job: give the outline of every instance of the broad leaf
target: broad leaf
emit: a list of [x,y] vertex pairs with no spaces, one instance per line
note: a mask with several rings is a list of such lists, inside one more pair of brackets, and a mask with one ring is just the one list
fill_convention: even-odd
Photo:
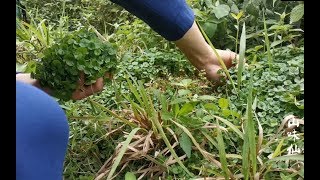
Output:
[[125,175],[125,180],[136,180],[136,178],[135,174],[131,172],[127,172]]
[[180,143],[180,146],[186,154],[189,159],[191,156],[191,149],[192,145],[191,141],[189,137],[186,133],[183,132],[180,137],[179,139]]
[[218,19],[219,19],[228,15],[230,11],[230,7],[228,5],[222,4],[220,5],[219,5],[213,8],[213,12]]
[[179,111],[179,113],[177,114],[181,115],[185,115],[193,111],[194,107],[193,103],[187,103],[183,105]]
[[217,29],[217,24],[209,22],[206,22],[203,26],[204,29],[209,38],[213,37]]
[[290,14],[290,24],[298,21],[303,17],[304,13],[304,4],[300,4],[296,6],[292,9],[292,10]]
[[229,99],[221,98],[218,100],[219,106],[219,107],[223,109],[227,109],[229,105],[228,100]]

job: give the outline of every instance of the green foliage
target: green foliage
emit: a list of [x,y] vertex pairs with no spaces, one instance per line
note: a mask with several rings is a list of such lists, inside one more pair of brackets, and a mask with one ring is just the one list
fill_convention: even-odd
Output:
[[174,49],[165,50],[154,47],[146,50],[141,53],[132,53],[128,52],[123,55],[118,65],[119,70],[116,75],[114,79],[124,80],[124,77],[127,72],[127,70],[134,79],[143,80],[146,82],[153,80],[157,77],[162,77],[167,78],[171,75],[191,74],[194,69],[190,63],[185,58],[181,53]]
[[298,21],[303,17],[304,13],[304,4],[300,4],[296,6],[291,10],[290,17],[290,24]]
[[114,46],[107,42],[102,42],[92,30],[87,28],[82,28],[82,29],[66,35],[61,39],[58,39],[54,45],[44,51],[44,57],[37,63],[36,70],[32,75],[32,77],[38,79],[43,87],[49,87],[53,92],[54,96],[60,99],[67,100],[71,98],[71,95],[77,87],[77,83],[80,77],[80,72],[83,72],[85,76],[85,84],[89,85],[95,82],[97,78],[104,77],[105,72],[115,73],[117,64],[116,51]]
[[229,170],[227,166],[227,162],[225,149],[225,145],[222,134],[219,123],[219,122],[216,118],[217,127],[218,125],[217,131],[217,135],[216,139],[218,143],[219,156],[221,163],[222,168],[225,179],[229,179],[230,174]]
[[[281,124],[284,117],[291,114],[303,119],[304,113],[304,49],[303,28],[304,14],[302,2],[291,2],[256,0],[193,0],[187,1],[192,7],[209,43],[220,49],[235,49],[246,62],[224,72],[231,74],[224,86],[212,88],[210,83],[200,74],[194,77],[194,68],[172,43],[166,41],[143,22],[109,1],[98,0],[54,1],[24,0],[29,16],[35,19],[30,22],[31,28],[21,22],[25,29],[17,31],[17,69],[32,72],[36,69],[45,77],[49,76],[60,81],[73,81],[60,86],[60,91],[65,91],[78,80],[80,71],[86,72],[86,83],[90,84],[105,71],[117,68],[112,85],[109,81],[102,92],[80,101],[59,101],[69,118],[70,138],[64,173],[64,179],[95,179],[97,175],[110,176],[117,175],[116,179],[186,179],[210,177],[219,179],[224,176],[236,179],[304,179],[303,155],[285,156],[286,150],[293,142],[302,148],[304,144],[304,128],[302,124],[298,129],[300,139],[295,142],[285,135],[285,130]],[[77,38],[78,31],[70,33],[68,31],[92,24],[109,43],[102,43],[91,31],[86,38]],[[102,67],[95,63],[102,59],[105,66]],[[128,136],[138,126],[142,130]],[[108,48],[97,50],[96,43]],[[130,75],[133,81],[127,80],[126,75]],[[112,50],[114,45],[118,47],[117,52]],[[116,56],[121,58],[116,65]]]
[[180,137],[180,145],[183,150],[190,159],[191,156],[191,150],[192,144],[190,139],[186,133],[182,133]]
[[[238,100],[236,91],[231,91],[229,96],[238,110],[245,109],[244,103],[245,105],[249,84],[249,78],[253,75],[253,92],[257,99],[257,114],[263,127],[269,126],[270,127],[276,127],[287,114],[294,114],[298,116],[303,116],[304,102],[304,48],[283,47],[272,50],[273,58],[273,62],[269,68],[268,58],[267,58],[264,53],[257,54],[258,58],[256,63],[252,65],[255,70],[251,76],[247,67],[243,70],[241,90],[242,94]],[[237,69],[233,68],[229,70],[233,79],[237,78]],[[268,127],[267,133],[275,132],[275,129],[269,129]],[[222,92],[226,90],[222,86],[217,92]],[[232,87],[230,81],[227,86]]]
[[138,53],[143,53],[144,48],[145,49],[149,49],[153,48],[162,49],[168,50],[167,49],[175,48],[172,42],[168,42],[162,37],[150,28],[146,23],[141,20],[136,18],[131,21],[127,20],[120,24],[118,22],[114,24],[113,23],[114,29],[114,34],[110,35],[110,39],[114,41],[120,47],[119,51],[121,55],[127,52]]
[[136,175],[135,177],[134,173],[130,172],[127,172],[125,175],[125,180],[136,180]]
[[113,24],[117,23],[119,24],[129,19],[133,19],[135,17],[129,13],[119,6],[115,4],[108,0],[75,0],[71,1],[67,0],[58,0],[60,1],[52,0],[21,0],[23,5],[25,5],[27,11],[29,16],[39,19],[49,19],[51,24],[57,26],[59,25],[62,17],[66,17],[69,19],[68,28],[69,30],[73,30],[80,25],[88,25],[88,23],[92,25],[101,32],[112,33],[114,30]]
[[122,146],[118,155],[115,160],[114,164],[113,164],[109,173],[107,179],[112,179],[110,178],[114,176],[113,175],[119,164],[121,160],[129,145],[129,144],[133,137],[140,128],[136,128],[132,130],[125,141],[123,142],[123,146]]
[[238,91],[240,91],[240,87],[242,78],[240,77],[242,77],[242,73],[245,61],[245,56],[246,42],[245,40],[246,36],[245,29],[245,25],[244,23],[243,28],[240,40],[240,46],[239,59],[238,70],[237,79],[238,87]]
[[215,15],[217,19],[219,19],[228,15],[230,11],[230,7],[227,5],[223,5],[225,4],[221,5],[220,4],[216,6],[214,6],[213,5],[212,10]]
[[22,64],[23,63],[32,61],[39,58],[43,56],[43,51],[47,48],[52,44],[53,40],[51,32],[52,26],[48,25],[46,25],[47,21],[46,19],[41,20],[39,23],[35,22],[32,18],[30,23],[25,22],[19,19],[16,19],[17,26],[16,31],[16,37],[17,41],[16,45],[17,61]]
[[[244,136],[243,155],[242,154],[243,160],[243,169],[244,179],[249,179],[249,177],[254,177],[257,171],[257,166],[256,143],[255,136],[256,138],[253,117],[253,107],[252,109],[253,101],[253,97],[252,93],[253,89],[253,79],[251,75],[248,85],[249,85],[248,91],[249,89],[247,101],[247,106],[245,120],[245,125],[244,132],[245,132]],[[252,74],[252,71],[249,73]]]
[[[274,37],[281,42],[292,41],[292,37],[288,36],[287,35],[290,29],[301,28],[301,21],[303,21],[303,5],[298,2],[286,2],[277,0],[271,1],[256,0],[252,1],[247,0],[243,1],[229,0],[200,0],[192,3],[196,16],[200,24],[204,29],[211,41],[217,47],[221,49],[226,49],[226,48],[237,51],[238,37],[238,31],[241,29],[240,24],[246,23],[246,31],[249,36],[247,36],[247,43],[248,47],[258,43],[262,43],[264,39],[262,34],[263,26],[262,21],[263,23],[263,12],[268,20],[267,24],[280,24],[282,25],[292,23],[295,19],[297,22],[285,30],[282,30],[282,33],[276,33]],[[290,32],[289,34],[299,35],[299,33]],[[291,11],[290,18],[286,12]],[[236,40],[236,46],[233,45]],[[275,32],[275,29],[271,30]]]
[[[91,180],[95,177],[95,173],[99,170],[105,160],[107,160],[117,146],[118,142],[113,139],[114,137],[119,141],[124,141],[123,135],[119,134],[113,134],[113,138],[106,137],[102,138],[108,131],[105,127],[106,120],[104,119],[100,121],[95,118],[91,119],[89,118],[85,118],[79,121],[72,118],[73,111],[78,111],[76,113],[80,113],[84,116],[91,108],[83,104],[80,106],[78,104],[74,104],[69,101],[68,104],[65,104],[69,110],[65,109],[69,118],[69,125],[70,131],[69,142],[64,165],[64,179],[78,179],[82,177],[85,180],[91,179]],[[83,173],[76,173],[81,171]],[[115,125],[114,128],[118,128]],[[78,109],[79,107],[82,111]]]

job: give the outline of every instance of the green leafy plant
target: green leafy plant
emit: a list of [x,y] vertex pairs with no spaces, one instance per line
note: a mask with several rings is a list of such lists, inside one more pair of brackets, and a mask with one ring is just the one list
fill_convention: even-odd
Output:
[[[39,0],[23,0],[31,26],[21,23],[22,27],[17,32],[17,70],[26,72],[35,71],[35,66],[44,56],[43,51],[53,45],[62,45],[62,38],[71,31],[90,24],[97,30],[98,37],[117,46],[117,57],[121,57],[117,66],[117,71],[112,82],[108,82],[109,86],[100,93],[79,101],[58,101],[69,119],[70,133],[70,141],[64,167],[64,179],[96,180],[103,179],[207,179],[304,179],[304,160],[303,156],[304,134],[303,118],[304,114],[304,7],[303,2],[285,2],[278,0],[267,1],[263,0],[186,0],[194,11],[207,42],[220,49],[227,48],[239,53],[240,58],[237,68],[223,69],[225,74],[229,74],[225,85],[213,89],[201,72],[195,76],[193,67],[176,47],[173,42],[169,42],[156,33],[146,24],[110,1],[96,0],[67,1]],[[302,124],[296,128],[300,139],[295,141],[288,136],[288,119],[291,115],[297,117]],[[287,150],[294,142],[302,151],[295,155],[286,155]],[[69,49],[72,55],[78,56],[76,51]],[[96,59],[93,55],[88,56],[91,62]],[[73,67],[66,64],[63,68],[68,69]]]
[[236,25],[237,29],[236,40],[235,48],[235,52],[237,52],[238,43],[238,39],[240,27],[239,28],[240,25],[239,20],[243,15],[243,11],[240,11],[237,15],[233,13],[231,13],[231,15],[237,22],[237,27]]
[[69,18],[68,29],[73,31],[79,24],[83,25],[88,23],[94,26],[101,32],[105,32],[105,33],[114,31],[113,25],[121,23],[129,19],[133,19],[133,15],[126,11],[121,7],[110,1],[98,0],[83,0],[79,1],[59,0],[60,1],[52,0],[21,0],[26,9],[30,16],[37,18],[44,19],[44,18],[49,19],[52,25],[59,25],[62,17],[64,16]]
[[[264,40],[263,29],[263,15],[264,13],[267,20],[266,25],[283,23],[271,30],[268,30],[269,35],[274,35],[278,42],[297,41],[304,38],[297,36],[303,31],[296,33],[299,27],[303,29],[303,24],[304,6],[302,1],[286,2],[277,0],[269,1],[264,1],[260,0],[252,1],[247,0],[243,1],[227,0],[199,0],[191,3],[194,9],[196,17],[211,41],[222,50],[226,48],[237,51],[237,46],[234,46],[234,42],[238,43],[238,38],[239,24],[245,23],[247,28],[246,30],[248,35],[246,39],[249,46],[259,43]],[[271,31],[283,31],[280,33],[274,33]],[[236,25],[234,24],[234,20],[236,20]],[[285,15],[290,14],[290,17]],[[285,11],[290,12],[286,14]]]
[[128,52],[122,56],[121,60],[117,66],[118,71],[114,78],[118,80],[118,81],[125,80],[126,71],[129,71],[130,74],[134,79],[143,80],[146,82],[156,79],[158,77],[169,78],[171,74],[171,76],[175,76],[183,74],[192,74],[194,68],[184,57],[181,53],[173,49],[165,50],[154,47],[146,50],[141,53],[134,53]]
[[16,21],[17,26],[16,27],[16,51],[17,61],[21,64],[26,63],[24,62],[29,62],[42,56],[43,51],[47,48],[52,44],[53,40],[51,32],[52,26],[48,25],[45,24],[47,24],[47,20],[45,19],[41,20],[38,24],[34,19],[31,18],[30,23],[25,22],[17,18]]
[[303,17],[304,13],[304,4],[302,3],[300,4],[299,4],[296,6],[291,10],[290,19],[290,23],[293,23],[298,21]]
[[106,72],[112,73],[115,72],[117,63],[116,50],[114,46],[110,43],[101,41],[92,29],[88,28],[83,28],[66,35],[61,39],[57,40],[56,43],[44,51],[44,56],[41,61],[37,62],[36,71],[32,75],[33,78],[40,80],[40,85],[52,89],[54,96],[60,99],[66,100],[70,99],[72,93],[77,87],[77,83],[80,76],[80,72],[83,72],[85,76],[85,84],[88,85],[94,83],[99,77],[103,77]]

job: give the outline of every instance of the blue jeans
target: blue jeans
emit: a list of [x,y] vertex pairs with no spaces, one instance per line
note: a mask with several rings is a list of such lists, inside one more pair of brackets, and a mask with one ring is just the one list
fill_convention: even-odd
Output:
[[53,98],[37,88],[17,81],[16,84],[16,180],[61,180],[62,178],[64,160],[66,153],[69,135],[69,128],[66,116],[64,112]]
[[139,18],[149,25],[152,29],[168,40],[171,41],[175,41],[183,37],[183,36],[191,27],[194,21],[194,14],[191,8],[186,4],[185,0],[110,0],[113,2],[125,8],[125,9]]

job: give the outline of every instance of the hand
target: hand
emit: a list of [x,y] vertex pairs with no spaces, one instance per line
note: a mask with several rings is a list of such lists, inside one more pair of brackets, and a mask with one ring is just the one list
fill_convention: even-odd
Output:
[[[84,74],[82,71],[80,74],[80,78],[78,82],[78,86],[76,90],[73,92],[72,97],[73,100],[80,100],[94,94],[95,93],[103,91],[104,81],[102,77],[97,79],[95,83],[90,85],[86,85],[84,84],[85,80]],[[112,75],[108,73],[105,73],[105,77],[112,79]]]
[[[104,82],[102,77],[97,79],[97,81],[93,84],[88,86],[84,85],[84,73],[80,73],[80,78],[78,83],[78,87],[72,94],[72,99],[77,100],[79,100],[89,96],[95,93],[99,92],[103,90]],[[49,88],[40,86],[39,80],[38,80],[31,78],[31,74],[29,73],[19,73],[21,74],[16,74],[16,80],[19,81],[32,85],[44,91],[49,94],[51,94],[51,90]],[[112,79],[112,75],[108,73],[105,73],[105,77]]]
[[[183,37],[175,42],[177,46],[186,56],[191,63],[199,70],[205,70],[207,79],[211,81],[219,81],[224,74],[219,74],[217,73],[222,67],[214,51],[211,47],[205,40],[202,35],[196,23],[194,22],[191,28],[187,31]],[[234,59],[238,59],[239,55],[234,52],[227,50],[223,50],[217,49],[217,52],[223,61],[227,69],[228,69],[235,65],[232,61]]]
[[[225,74],[218,74],[218,71],[222,69],[222,66],[219,61],[217,56],[216,55],[212,49],[208,59],[204,69],[205,69],[206,75],[208,80],[212,80],[220,84],[221,76],[225,76]],[[235,65],[237,66],[238,65],[239,57],[236,53],[229,50],[223,50],[217,49],[217,51],[222,60],[228,70],[229,69]],[[235,64],[232,62],[235,58],[237,63]]]

